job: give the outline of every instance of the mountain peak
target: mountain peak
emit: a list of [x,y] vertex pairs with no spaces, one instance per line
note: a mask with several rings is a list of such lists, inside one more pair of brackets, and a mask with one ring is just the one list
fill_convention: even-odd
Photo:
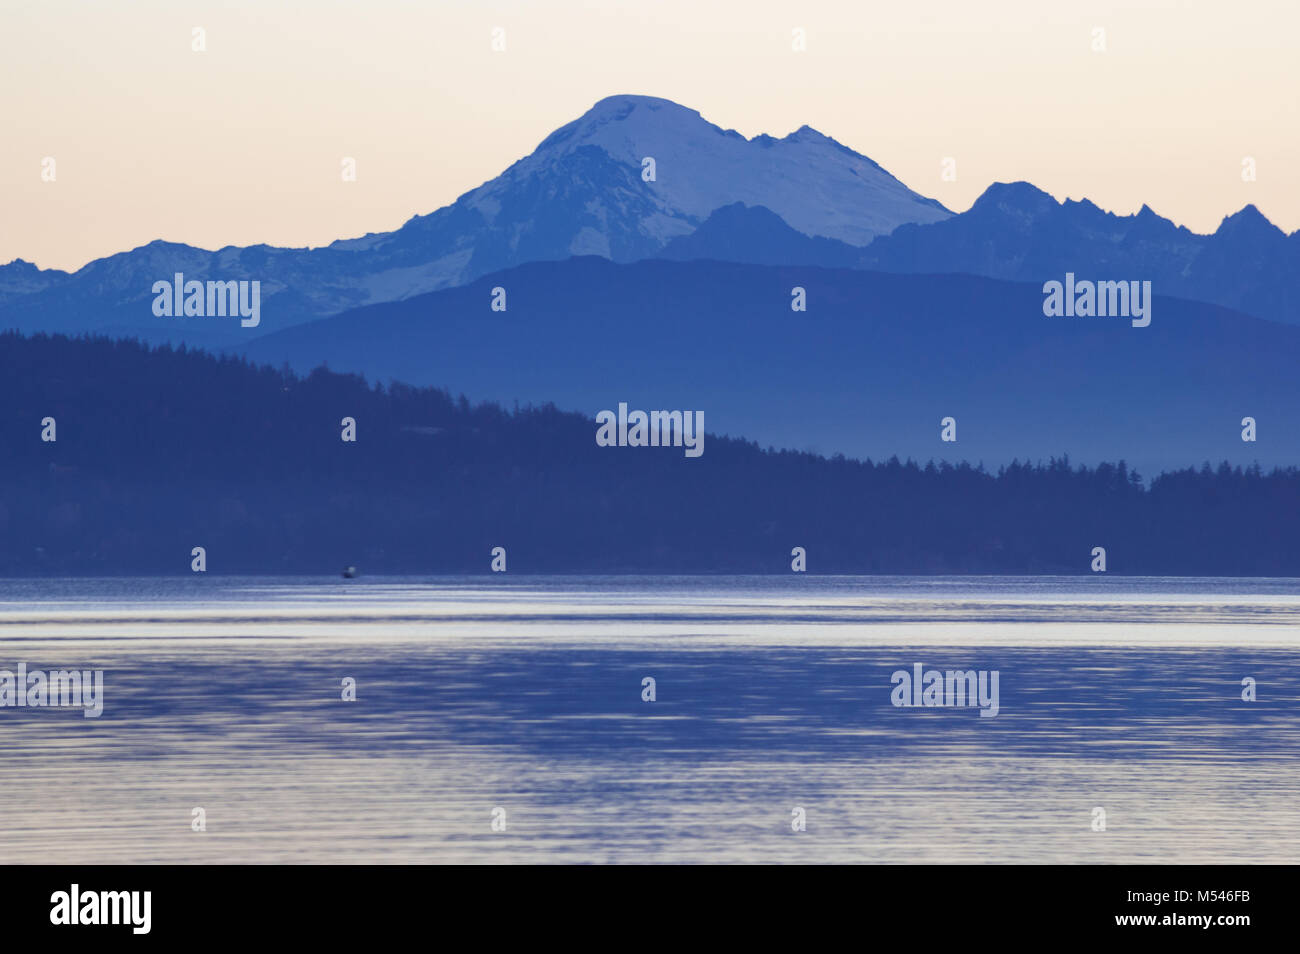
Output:
[[[941,221],[952,214],[939,203],[912,191],[873,161],[805,124],[781,140],[762,134],[751,139],[710,122],[698,112],[665,98],[623,93],[601,99],[579,117],[548,136],[534,152],[511,167],[506,174],[461,199],[492,223],[501,208],[521,208],[515,195],[521,189],[534,223],[558,216],[557,201],[587,218],[562,226],[576,234],[568,254],[597,253],[621,260],[637,256],[615,250],[645,247],[650,253],[700,225],[716,208],[738,202],[769,209],[797,231],[861,246],[903,224]],[[634,231],[626,240],[612,240],[609,231],[617,220]],[[545,228],[553,234],[562,227],[554,222]]]
[[635,94],[618,94],[602,98],[570,125],[586,126],[626,120],[638,111],[647,114],[661,111],[675,115],[678,120],[688,122],[703,121],[698,111],[686,107],[664,98]]
[[1050,194],[1025,181],[1008,182],[994,182],[976,200],[969,211],[975,213],[1013,214],[1017,216],[1035,218],[1058,210],[1061,206]]
[[801,142],[799,141],[816,142],[835,142],[834,140],[809,125],[805,124],[800,126],[797,130],[784,137],[784,141]]
[[70,273],[57,269],[42,269],[38,266],[21,258],[15,258],[11,262],[0,266],[0,296],[29,294],[41,291],[68,278]]
[[663,98],[636,94],[618,94],[602,98],[576,119],[562,126],[544,139],[534,154],[568,146],[572,148],[598,137],[612,126],[634,127],[639,128],[651,125],[688,127],[703,126],[722,132],[703,119],[699,112]]
[[583,116],[589,116],[629,110],[638,106],[644,106],[651,109],[670,108],[699,115],[698,113],[668,99],[640,94],[614,94],[598,100]]
[[977,199],[975,205],[983,203],[992,203],[1012,201],[1017,203],[1051,201],[1053,205],[1057,204],[1055,199],[1048,193],[1027,181],[1021,180],[1007,182],[992,182]]
[[1251,236],[1268,237],[1285,236],[1284,232],[1276,226],[1252,203],[1245,206],[1237,212],[1225,217],[1214,234],[1216,236],[1232,236],[1236,237]]
[[6,264],[0,265],[0,269],[7,270],[7,274],[11,276],[22,275],[27,276],[50,275],[68,275],[66,271],[55,268],[45,269],[18,256]]
[[852,267],[860,258],[861,250],[848,244],[825,238],[812,238],[792,228],[777,214],[762,206],[750,206],[738,202],[716,209],[698,229],[669,243],[658,256],[670,260],[712,259],[722,261],[778,265],[815,265],[823,267]]
[[1089,213],[1105,214],[1104,211],[1091,200],[1085,197],[1078,200],[1067,199],[1063,204],[1063,207],[1069,209],[1078,209],[1084,212]]

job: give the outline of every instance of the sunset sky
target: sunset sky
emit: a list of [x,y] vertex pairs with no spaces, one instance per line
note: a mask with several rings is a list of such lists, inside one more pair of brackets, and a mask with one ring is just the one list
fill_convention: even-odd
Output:
[[[412,215],[430,212],[493,176],[607,94],[634,93],[675,99],[723,128],[782,136],[806,123],[875,160],[914,189],[961,212],[993,181],[1029,180],[1061,199],[1088,197],[1104,208],[1130,214],[1144,204],[1197,232],[1212,231],[1223,217],[1252,202],[1287,232],[1300,228],[1300,4],[1293,2],[1001,0],[984,4],[955,0],[910,3],[813,0],[703,4],[699,0],[480,2],[282,2],[91,2],[7,0],[1,13],[0,264],[20,256],[43,267],[68,268],[160,238],[209,248],[260,243],[300,246],[396,228]],[[341,181],[341,158],[357,159],[357,182]],[[945,156],[956,159],[956,182],[939,177]],[[1244,157],[1254,158],[1258,181],[1242,181]],[[44,158],[55,158],[56,181],[41,181]],[[505,28],[506,51],[491,49],[494,27]],[[792,51],[793,29],[806,31],[807,51]],[[206,52],[192,50],[193,28],[205,30]],[[1093,51],[1097,28],[1104,30],[1105,52]]]

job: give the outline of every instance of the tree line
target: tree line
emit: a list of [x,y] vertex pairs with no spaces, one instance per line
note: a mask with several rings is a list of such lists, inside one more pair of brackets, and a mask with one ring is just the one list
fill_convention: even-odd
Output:
[[[209,573],[335,573],[346,564],[368,573],[488,572],[491,548],[506,547],[510,572],[790,572],[792,548],[803,547],[812,573],[1089,573],[1092,548],[1105,547],[1111,574],[1300,576],[1300,470],[1201,464],[1145,480],[1121,461],[1088,467],[1061,458],[999,466],[860,460],[760,447],[753,442],[710,435],[702,458],[686,459],[679,449],[597,447],[594,420],[550,406],[505,408],[432,389],[377,383],[320,368],[305,376],[206,352],[103,338],[0,334],[0,575],[188,573],[192,547],[205,547]],[[353,420],[356,441],[342,441],[345,417]]]

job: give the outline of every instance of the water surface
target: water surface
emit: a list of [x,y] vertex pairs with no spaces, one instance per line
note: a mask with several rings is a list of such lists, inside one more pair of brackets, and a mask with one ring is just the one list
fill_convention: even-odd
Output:
[[[99,720],[63,709],[0,709],[0,836],[5,860],[59,862],[771,861],[776,862],[1292,862],[1300,851],[1300,580],[994,577],[791,577],[766,577],[183,578],[0,580],[0,667],[105,669],[105,711]],[[894,708],[890,674],[919,662],[927,668],[999,671],[1000,714],[981,719],[976,708]],[[1257,679],[1258,701],[1243,702],[1241,679]],[[192,808],[205,808],[207,831],[191,831]],[[356,679],[356,702],[340,700],[343,678]],[[791,831],[792,808],[805,809],[807,830]],[[641,701],[644,677],[656,679],[656,701]],[[1093,831],[1094,808],[1106,809],[1106,831]],[[505,809],[506,831],[491,830],[496,808]]]

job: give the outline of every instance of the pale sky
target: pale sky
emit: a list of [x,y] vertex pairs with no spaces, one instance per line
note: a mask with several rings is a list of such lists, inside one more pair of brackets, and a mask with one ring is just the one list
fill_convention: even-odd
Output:
[[[412,215],[432,211],[493,176],[606,95],[632,93],[672,98],[725,129],[782,136],[806,123],[878,162],[912,188],[961,212],[993,181],[1029,180],[1059,198],[1087,198],[1116,213],[1134,213],[1142,204],[1200,233],[1251,201],[1288,233],[1300,227],[1300,3],[1295,0],[1096,0],[889,0],[726,0],[534,0],[527,2],[358,0],[120,0],[4,0],[0,13],[0,263],[17,258],[66,269],[161,238],[207,248],[260,243],[300,247],[397,227]],[[357,182],[341,181],[342,157],[357,161]],[[957,181],[941,180],[943,158],[956,159]],[[505,28],[506,52],[491,50],[493,27]],[[1242,181],[1243,158],[1254,158],[1257,181]],[[791,51],[795,27],[806,32],[807,51]],[[192,51],[194,27],[205,30],[206,52]],[[54,157],[55,182],[41,181],[44,158]],[[1096,28],[1104,30],[1105,52],[1093,52]]]

